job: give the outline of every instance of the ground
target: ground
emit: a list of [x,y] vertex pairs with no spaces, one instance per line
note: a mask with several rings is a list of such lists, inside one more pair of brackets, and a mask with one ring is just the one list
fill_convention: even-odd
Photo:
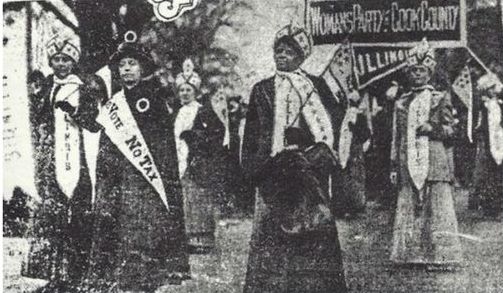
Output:
[[[392,212],[377,210],[374,205],[370,204],[365,214],[353,220],[338,220],[338,226],[340,239],[344,254],[344,263],[347,282],[351,292],[383,292],[438,293],[442,292],[463,293],[503,293],[503,224],[501,218],[495,219],[482,218],[479,214],[466,211],[466,192],[457,192],[456,205],[462,242],[464,249],[464,265],[456,272],[428,272],[420,270],[393,268],[388,262],[392,227]],[[195,255],[191,256],[192,279],[181,286],[168,286],[160,288],[157,293],[209,292],[214,293],[241,292],[244,281],[249,239],[251,232],[251,220],[247,219],[225,225],[221,223],[218,228],[220,253],[212,255]],[[22,256],[27,248],[23,239],[8,239],[4,240],[4,293],[31,292],[39,286],[43,285],[45,281],[22,278],[18,275]]]

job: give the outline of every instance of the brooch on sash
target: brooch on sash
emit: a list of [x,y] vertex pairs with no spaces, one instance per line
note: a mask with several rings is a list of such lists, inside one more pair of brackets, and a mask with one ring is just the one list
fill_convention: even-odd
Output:
[[138,100],[136,104],[136,107],[139,112],[142,113],[146,112],[150,107],[150,103],[148,99],[144,98],[142,98]]

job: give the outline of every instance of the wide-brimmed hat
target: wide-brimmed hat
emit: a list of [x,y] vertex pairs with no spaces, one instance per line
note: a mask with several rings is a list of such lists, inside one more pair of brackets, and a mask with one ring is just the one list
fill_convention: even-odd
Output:
[[133,58],[138,60],[142,65],[144,71],[144,75],[147,76],[152,74],[155,68],[155,64],[150,54],[145,49],[141,44],[137,43],[135,37],[133,40],[125,38],[125,42],[121,43],[118,47],[117,51],[111,55],[109,62],[111,66],[117,66],[120,61],[125,58]]

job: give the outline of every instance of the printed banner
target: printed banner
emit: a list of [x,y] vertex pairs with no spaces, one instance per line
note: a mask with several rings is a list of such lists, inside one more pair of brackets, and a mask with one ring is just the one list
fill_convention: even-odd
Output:
[[307,0],[306,11],[306,20],[307,26],[311,33],[315,45],[340,43],[348,37],[353,44],[403,46],[410,45],[426,37],[433,47],[464,47],[466,43],[466,5],[465,0],[377,0],[370,1],[366,0]]
[[169,210],[167,198],[161,176],[151,154],[147,144],[142,134],[130,109],[123,91],[120,91],[111,98],[103,107],[100,111],[97,121],[104,127],[104,132],[123,154],[144,177],[151,186],[156,190],[165,206]]
[[399,47],[378,46],[374,47],[354,47],[355,61],[355,65],[358,77],[360,88],[363,88],[371,83],[376,81],[402,68],[406,63],[408,55],[409,56],[413,53],[414,49],[410,46],[406,47]]

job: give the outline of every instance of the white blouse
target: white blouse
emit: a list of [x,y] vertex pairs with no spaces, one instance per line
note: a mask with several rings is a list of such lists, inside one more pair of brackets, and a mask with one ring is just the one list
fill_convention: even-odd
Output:
[[196,100],[185,105],[180,108],[174,123],[174,130],[177,153],[178,161],[179,175],[181,179],[184,174],[188,164],[189,149],[187,144],[184,140],[180,139],[180,135],[185,131],[193,129],[192,128],[199,109],[202,106]]

